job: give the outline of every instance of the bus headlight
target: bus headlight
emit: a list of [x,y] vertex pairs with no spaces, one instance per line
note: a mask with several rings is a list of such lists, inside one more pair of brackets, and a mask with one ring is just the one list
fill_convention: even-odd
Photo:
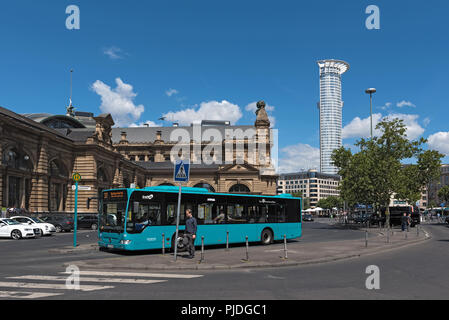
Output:
[[120,244],[127,245],[131,243],[131,240],[122,240],[121,239]]

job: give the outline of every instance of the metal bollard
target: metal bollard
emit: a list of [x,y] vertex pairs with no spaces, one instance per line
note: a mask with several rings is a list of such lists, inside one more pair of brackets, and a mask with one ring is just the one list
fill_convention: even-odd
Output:
[[365,231],[365,247],[368,247],[368,231]]
[[201,258],[200,262],[203,262],[204,260],[204,236],[202,236],[201,239]]
[[229,251],[229,231],[227,231],[226,234],[226,251]]
[[387,238],[387,243],[390,243],[390,230],[387,230],[387,234],[386,232]]
[[165,255],[165,235],[163,232],[162,237],[162,255]]
[[287,246],[287,242],[286,235],[284,235],[284,259],[288,259]]
[[419,229],[419,225],[416,226],[417,232],[417,237],[419,237],[419,233],[420,233]]
[[249,249],[248,236],[246,236],[246,261],[249,261]]

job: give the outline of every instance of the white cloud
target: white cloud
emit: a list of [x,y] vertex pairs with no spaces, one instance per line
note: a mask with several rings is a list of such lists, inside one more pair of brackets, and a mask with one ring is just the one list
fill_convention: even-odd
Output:
[[380,109],[385,110],[389,109],[392,105],[392,103],[390,102],[386,102],[384,106],[380,107]]
[[123,53],[121,49],[117,47],[113,46],[112,47],[106,48],[103,51],[104,54],[108,56],[111,60],[123,59]]
[[134,105],[134,98],[138,95],[132,91],[134,90],[132,86],[123,82],[120,78],[116,78],[116,88],[113,89],[98,79],[92,86],[92,88],[97,94],[101,96],[102,103],[100,109],[102,112],[111,114],[117,126],[121,127],[130,125],[135,121],[139,119],[144,110],[144,105]]
[[165,92],[168,97],[172,97],[170,96],[175,95],[179,93],[179,91],[175,89],[170,88],[170,89]]
[[160,124],[158,124],[152,121],[145,121],[147,122],[142,122],[138,124],[134,123],[128,126],[130,127],[161,127],[163,126]]
[[285,147],[281,149],[281,156],[279,159],[279,173],[286,173],[297,172],[305,170],[314,169],[319,169],[320,165],[320,149],[311,146],[307,144],[298,143],[298,144]]
[[204,120],[226,120],[231,122],[231,124],[235,124],[242,116],[242,113],[239,106],[231,103],[225,100],[220,102],[216,101],[202,102],[199,107],[197,106],[183,110],[175,112],[169,112],[163,115],[168,121],[172,121],[177,122],[182,125],[189,125],[193,123],[198,123]]
[[423,134],[425,130],[418,122],[419,115],[407,114],[403,114],[395,113],[397,114],[392,114],[388,115],[388,118],[398,118],[403,120],[405,125],[407,129],[407,132],[406,132],[408,139],[413,140],[419,137]]
[[396,106],[400,108],[405,107],[410,107],[414,108],[417,106],[412,103],[413,102],[402,100],[402,101],[397,103]]
[[[370,137],[370,117],[363,119],[356,117],[347,125],[343,128],[342,133],[342,139],[353,138],[366,138]],[[396,118],[402,119],[407,129],[407,135],[408,139],[413,140],[417,138],[423,134],[425,130],[418,122],[419,115],[395,113],[390,113],[387,117],[391,119]],[[378,135],[381,133],[375,129],[377,125],[383,117],[381,113],[373,114],[373,135]]]
[[445,154],[447,156],[449,156],[449,132],[438,132],[434,134],[433,134],[428,137],[428,144],[430,148],[438,151]]
[[[353,138],[366,138],[370,137],[370,117],[363,119],[356,117],[347,125],[342,129],[342,139]],[[381,113],[377,113],[373,115],[373,134],[375,135],[379,133],[374,129],[382,117]]]

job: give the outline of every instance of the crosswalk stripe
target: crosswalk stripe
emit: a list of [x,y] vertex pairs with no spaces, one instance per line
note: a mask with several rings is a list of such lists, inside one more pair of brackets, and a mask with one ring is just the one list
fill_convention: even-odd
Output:
[[[115,283],[120,283],[141,284],[148,284],[164,282],[168,280],[152,280],[136,279],[114,278],[90,278],[84,277],[79,279],[81,283],[88,282],[92,282]],[[62,281],[65,281],[68,279],[66,277],[54,276],[46,276],[28,275],[26,276],[9,277],[6,279],[15,279],[38,280]]]
[[0,291],[0,298],[5,298],[26,299],[34,299],[50,297],[55,296],[63,295],[63,293],[55,293],[35,292],[29,292],[9,291]]
[[[0,282],[0,287],[16,288],[45,289],[68,290],[72,290],[74,289],[68,287],[64,284],[59,284],[37,283],[14,282]],[[93,291],[106,289],[115,288],[112,286],[104,286],[84,285],[80,285],[79,290],[80,291]]]
[[[135,277],[141,277],[164,278],[171,278],[190,279],[195,278],[202,277],[202,275],[198,275],[176,274],[172,274],[150,273],[141,273],[119,272],[96,271],[95,271],[80,271],[80,275],[103,276],[112,276]],[[69,272],[60,272],[63,274],[72,274]]]

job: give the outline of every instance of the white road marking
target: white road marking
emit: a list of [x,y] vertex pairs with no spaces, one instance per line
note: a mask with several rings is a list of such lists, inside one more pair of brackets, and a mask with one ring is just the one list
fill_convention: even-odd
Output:
[[[113,278],[90,278],[84,277],[80,279],[80,283],[87,282],[91,282],[114,283],[120,283],[141,284],[149,284],[162,282],[166,282],[168,280],[151,280],[135,279]],[[6,279],[15,279],[38,280],[62,281],[65,281],[68,279],[66,277],[58,276],[46,276],[28,275],[26,276],[9,277]]]
[[[96,271],[80,271],[80,275],[104,276],[112,276],[135,277],[141,277],[164,278],[172,278],[189,279],[201,277],[204,275],[198,275],[176,274],[172,274],[166,273],[168,274],[156,273],[140,273],[122,272],[118,272]],[[69,273],[63,272],[60,273],[64,274],[68,274]]]
[[[65,284],[58,284],[36,283],[14,282],[0,282],[0,287],[17,288],[41,289],[45,289],[68,290],[74,290],[67,287]],[[85,285],[81,285],[79,291],[93,291],[114,288],[113,286],[103,286]]]
[[28,292],[8,291],[0,291],[0,298],[5,298],[26,299],[34,299],[50,297],[55,296],[63,295],[63,293],[55,293],[35,292]]

